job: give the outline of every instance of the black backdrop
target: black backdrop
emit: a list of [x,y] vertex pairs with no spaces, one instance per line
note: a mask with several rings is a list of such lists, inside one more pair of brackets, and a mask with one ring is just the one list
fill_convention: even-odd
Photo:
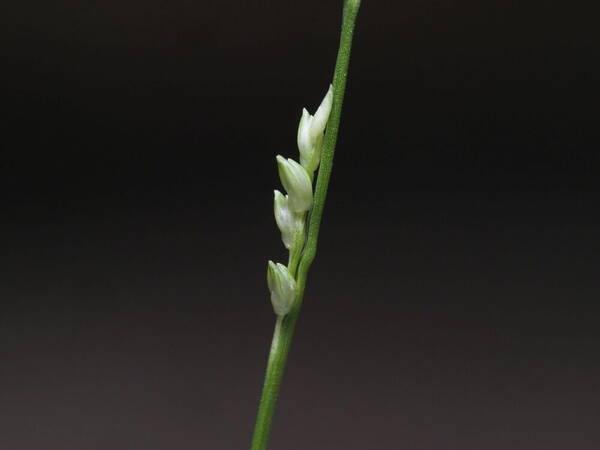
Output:
[[[335,58],[342,1],[103,1],[5,1],[0,15],[3,111],[0,167],[2,188],[0,299],[0,447],[9,450],[138,450],[247,448],[274,321],[265,285],[266,259],[285,259],[271,214],[272,189],[278,186],[274,155],[295,156],[295,131],[302,106],[314,110],[329,84]],[[598,34],[595,15],[584,5],[548,2],[400,2],[362,0],[341,131],[317,259],[313,268],[273,430],[272,449],[381,449],[592,450],[600,446],[598,331],[600,220],[598,216]]]

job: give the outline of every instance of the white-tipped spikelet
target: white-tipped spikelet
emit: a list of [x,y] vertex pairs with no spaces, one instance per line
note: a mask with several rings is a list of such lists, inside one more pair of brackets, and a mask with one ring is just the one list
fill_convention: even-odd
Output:
[[306,168],[315,156],[316,149],[311,138],[311,124],[313,117],[304,107],[298,128],[297,143],[299,150],[301,164]]
[[312,182],[305,168],[295,161],[289,158],[287,160],[279,155],[276,158],[278,164],[279,174],[282,183],[288,194],[288,204],[292,212],[301,213],[309,210],[312,204],[313,197],[312,186]]
[[325,96],[317,110],[313,118],[313,122],[311,128],[313,135],[315,136],[324,132],[332,107],[333,101],[333,86],[330,84],[329,88]]
[[294,244],[294,240],[296,236],[300,236],[303,234],[304,224],[303,215],[292,211],[289,205],[289,196],[283,194],[276,189],[274,192],[274,214],[277,225],[281,232],[281,236],[285,247],[289,250]]
[[271,292],[271,300],[275,313],[279,316],[284,316],[290,311],[295,298],[296,288],[296,282],[288,270],[287,267],[282,264],[269,261],[268,263],[267,280],[270,292]]
[[333,92],[331,84],[328,91],[313,117],[306,109],[303,109],[298,129],[297,142],[300,154],[300,160],[302,165],[310,173],[314,172],[318,166],[320,161],[322,143],[324,131],[331,111],[333,100]]

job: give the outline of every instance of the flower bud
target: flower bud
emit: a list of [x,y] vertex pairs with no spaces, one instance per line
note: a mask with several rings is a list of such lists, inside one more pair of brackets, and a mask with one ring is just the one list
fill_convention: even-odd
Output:
[[297,142],[300,154],[300,161],[302,165],[310,173],[314,172],[318,166],[320,161],[323,135],[332,106],[333,98],[332,86],[330,85],[329,89],[317,110],[314,116],[310,115],[306,109],[303,109],[301,118],[298,129]]
[[281,232],[282,240],[286,248],[289,249],[294,245],[295,236],[303,234],[304,224],[303,215],[292,211],[289,206],[289,196],[285,196],[276,189],[274,192],[274,214],[277,225]]
[[316,149],[314,147],[311,137],[311,123],[313,118],[307,110],[303,108],[298,130],[297,139],[297,143],[300,154],[300,162],[305,168],[310,162]]
[[279,316],[284,316],[290,311],[295,299],[296,287],[296,282],[288,270],[287,267],[279,263],[276,264],[271,261],[268,262],[267,280],[270,292],[271,292],[271,300],[275,313]]
[[330,85],[328,91],[325,96],[317,110],[314,116],[313,121],[311,125],[311,129],[313,136],[316,136],[323,133],[325,129],[332,108],[333,100],[333,88],[331,84]]
[[292,212],[301,213],[309,210],[312,204],[313,197],[312,186],[312,182],[306,170],[298,163],[291,159],[286,159],[279,155],[276,158],[278,165],[280,178],[282,183],[288,194],[289,199],[288,204]]

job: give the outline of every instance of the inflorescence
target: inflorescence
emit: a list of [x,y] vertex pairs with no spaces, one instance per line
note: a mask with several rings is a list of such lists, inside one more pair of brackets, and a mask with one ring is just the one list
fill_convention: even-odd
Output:
[[292,309],[296,295],[296,282],[295,275],[298,263],[306,238],[306,218],[312,207],[313,201],[313,187],[314,173],[319,166],[324,133],[332,106],[333,98],[333,92],[331,84],[328,91],[314,115],[303,109],[298,129],[297,141],[300,157],[300,164],[290,158],[286,159],[280,155],[276,157],[280,180],[287,194],[282,194],[279,190],[274,190],[274,214],[277,225],[281,233],[283,243],[289,252],[288,266],[268,261],[267,280],[271,295],[271,299],[275,313],[279,316],[284,316]]

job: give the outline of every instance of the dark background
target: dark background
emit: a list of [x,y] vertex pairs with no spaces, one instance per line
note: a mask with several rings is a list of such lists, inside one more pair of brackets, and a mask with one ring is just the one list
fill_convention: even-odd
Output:
[[[5,1],[1,6],[2,108],[8,115],[1,124],[0,419],[0,448],[8,450],[227,450],[248,448],[274,320],[265,283],[266,261],[286,259],[272,217],[272,189],[278,186],[274,155],[296,156],[295,133],[302,106],[314,111],[331,79],[338,40],[342,1],[140,0]],[[600,447],[600,333],[598,324],[600,227],[598,180],[598,16],[578,3],[456,0],[399,2],[364,0],[358,25],[342,126],[317,258],[312,271],[272,433],[272,449],[551,450],[592,450]]]

